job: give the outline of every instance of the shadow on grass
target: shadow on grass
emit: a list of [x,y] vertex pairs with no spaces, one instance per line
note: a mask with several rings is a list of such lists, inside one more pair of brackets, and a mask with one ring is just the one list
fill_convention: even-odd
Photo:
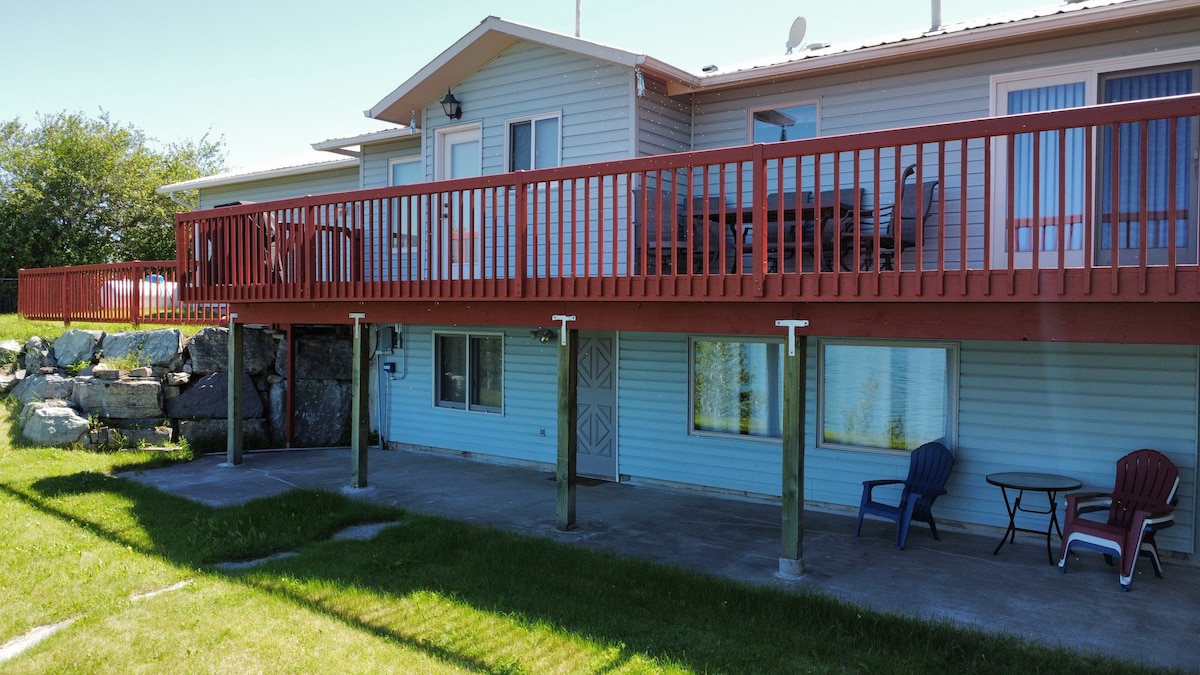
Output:
[[[638,657],[699,672],[891,671],[986,671],[1131,672],[1129,664],[1030,645],[1016,639],[874,613],[823,597],[747,586],[650,563],[432,517],[414,515],[325,492],[297,491],[228,508],[211,508],[130,481],[85,472],[36,480],[28,493],[0,484],[5,492],[31,506],[109,540],[180,565],[201,568],[219,561],[257,558],[288,549],[303,553],[242,572],[223,573],[226,578],[269,592],[355,628],[469,669],[489,671],[497,667],[459,648],[435,644],[381,619],[364,619],[342,595],[327,593],[328,586],[365,593],[378,602],[399,602],[430,593],[524,626],[547,624],[592,643],[611,657],[601,670],[617,669]],[[69,497],[100,492],[119,495],[148,536],[149,546],[59,504]],[[350,524],[402,520],[369,541],[326,541],[331,534]],[[390,613],[367,611],[365,617]]]

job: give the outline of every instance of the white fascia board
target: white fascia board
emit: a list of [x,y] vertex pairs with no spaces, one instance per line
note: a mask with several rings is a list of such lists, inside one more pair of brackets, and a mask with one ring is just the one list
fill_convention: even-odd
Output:
[[254,181],[339,170],[359,166],[359,159],[352,158],[255,171],[223,173],[162,186],[156,189],[157,194],[168,194],[181,191],[230,185]]

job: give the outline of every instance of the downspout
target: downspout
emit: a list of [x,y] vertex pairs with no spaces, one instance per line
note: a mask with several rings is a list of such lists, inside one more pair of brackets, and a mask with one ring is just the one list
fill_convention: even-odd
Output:
[[192,210],[196,210],[197,206],[183,201],[177,197],[175,191],[170,191],[168,194],[170,200],[180,206],[190,211]]

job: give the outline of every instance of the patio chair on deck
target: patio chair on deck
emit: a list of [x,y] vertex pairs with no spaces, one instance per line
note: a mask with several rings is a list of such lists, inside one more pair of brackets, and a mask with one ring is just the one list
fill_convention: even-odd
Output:
[[[932,504],[937,497],[946,493],[944,487],[954,463],[954,458],[945,446],[937,442],[929,442],[911,452],[908,476],[903,480],[869,480],[863,482],[863,492],[854,536],[859,536],[864,515],[871,514],[897,522],[897,548],[904,550],[911,520],[917,520],[928,524],[935,540],[940,540],[931,511]],[[873,500],[873,490],[879,486],[903,484],[903,488],[899,502],[896,506]]]
[[[636,273],[642,273],[643,258],[645,262],[645,274],[705,274],[704,260],[710,260],[709,273],[720,273],[717,264],[723,227],[718,223],[704,221],[705,205],[704,199],[710,200],[709,213],[720,212],[711,202],[711,198],[697,197],[693,205],[694,221],[688,226],[687,208],[677,202],[672,193],[651,188],[643,190],[636,188],[631,191],[633,195],[634,253],[634,268]],[[689,245],[691,253],[691,264],[689,267]]]
[[[1130,589],[1137,559],[1142,555],[1150,556],[1156,577],[1162,578],[1162,569],[1153,533],[1170,526],[1174,522],[1173,505],[1179,485],[1179,471],[1168,458],[1155,450],[1143,449],[1128,454],[1117,461],[1115,486],[1110,493],[1073,493],[1066,496],[1067,510],[1063,530],[1059,569],[1064,573],[1068,554],[1072,548],[1092,549],[1104,553],[1111,565],[1111,556],[1121,557],[1120,581],[1123,591]],[[1107,510],[1107,521],[1101,521],[1084,518],[1083,514]]]
[[874,226],[883,227],[880,233],[879,253],[881,271],[894,269],[894,258],[906,249],[915,247],[918,239],[922,235],[926,223],[931,216],[935,193],[939,184],[937,180],[924,181],[920,186],[908,180],[916,173],[916,163],[904,169],[896,190],[897,202],[883,207],[871,215],[866,211],[862,220],[862,238],[873,244]]

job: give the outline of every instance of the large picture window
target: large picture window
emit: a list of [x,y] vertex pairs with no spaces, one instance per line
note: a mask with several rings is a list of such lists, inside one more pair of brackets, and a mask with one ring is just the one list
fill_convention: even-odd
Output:
[[692,404],[691,427],[693,432],[768,438],[781,438],[782,358],[780,344],[717,339],[697,339],[691,343]]
[[496,413],[503,412],[503,337],[499,335],[439,334],[435,336],[435,362],[437,366],[435,377],[435,406]]
[[952,437],[956,416],[957,348],[951,345],[901,345],[841,342],[820,343],[818,409],[819,421],[818,442],[820,446],[909,451],[927,442],[938,441],[953,447]]
[[[1017,266],[1033,266],[1033,251],[1039,251],[1039,266],[1083,266],[1088,259],[1097,265],[1149,263],[1167,264],[1173,254],[1179,263],[1194,262],[1197,256],[1197,177],[1194,167],[1200,127],[1193,118],[1171,123],[1165,120],[1115,124],[1090,133],[1082,127],[1015,135],[1010,145],[998,143],[995,156],[998,180],[994,181],[993,260],[1005,266],[1010,247]],[[993,76],[993,113],[1000,115],[1043,111],[1186,94],[1200,90],[1200,50],[1194,48]],[[1004,230],[1011,224],[1012,236]]]

